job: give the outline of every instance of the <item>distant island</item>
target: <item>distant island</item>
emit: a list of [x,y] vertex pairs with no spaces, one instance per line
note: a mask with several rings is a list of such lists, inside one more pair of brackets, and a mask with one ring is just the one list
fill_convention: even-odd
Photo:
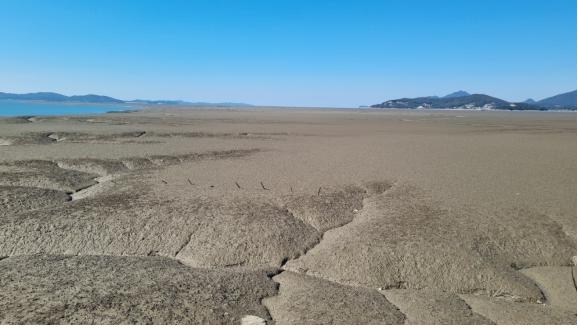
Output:
[[68,96],[52,92],[41,92],[21,94],[9,93],[0,92],[0,100],[34,101],[59,102],[89,103],[104,104],[134,104],[157,105],[177,105],[200,106],[233,107],[249,107],[253,105],[243,103],[227,102],[214,103],[206,102],[190,102],[179,100],[145,100],[139,99],[127,101],[101,95],[92,95],[94,94]]
[[537,101],[532,100],[531,98],[523,102],[511,102],[484,94],[470,94],[465,91],[458,91],[447,95],[443,97],[432,96],[413,98],[403,98],[390,100],[370,106],[373,108],[390,108],[413,109],[469,109],[490,110],[494,109],[509,110],[576,110],[577,104],[577,91],[574,90]]

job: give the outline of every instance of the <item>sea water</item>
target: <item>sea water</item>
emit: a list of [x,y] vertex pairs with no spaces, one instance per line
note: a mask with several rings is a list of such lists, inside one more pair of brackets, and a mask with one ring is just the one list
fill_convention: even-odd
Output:
[[115,104],[75,103],[55,102],[33,101],[24,101],[0,100],[0,116],[24,116],[47,115],[64,115],[83,114],[104,113],[110,111],[118,111],[134,109],[133,106],[125,104]]

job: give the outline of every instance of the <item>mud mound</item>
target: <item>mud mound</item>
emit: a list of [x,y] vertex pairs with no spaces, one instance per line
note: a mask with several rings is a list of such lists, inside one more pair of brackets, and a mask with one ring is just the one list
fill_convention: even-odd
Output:
[[176,258],[195,267],[260,266],[279,266],[286,259],[296,257],[318,241],[319,236],[316,230],[293,217],[286,211],[272,204],[241,200],[230,203],[207,199],[197,199],[189,202],[161,201],[134,194],[114,194],[78,200],[61,207],[29,212],[0,221],[0,256],[5,256],[44,253],[56,254],[105,255],[159,255]]
[[546,304],[557,307],[576,314],[577,305],[576,294],[575,277],[573,271],[576,268],[575,267],[535,267],[522,270],[520,272],[534,280],[543,292],[546,299]]
[[286,266],[290,271],[303,272],[346,284],[364,286],[375,288],[411,288],[418,289],[430,287],[453,292],[468,292],[481,291],[493,295],[515,295],[526,299],[535,300],[542,298],[542,294],[533,282],[510,267],[481,256],[474,248],[471,241],[476,232],[472,227],[462,224],[459,219],[450,215],[414,188],[399,186],[390,191],[365,199],[363,211],[348,225],[327,232],[319,245],[297,260],[288,262]]
[[71,159],[61,160],[57,161],[58,166],[65,169],[72,170],[80,171],[102,176],[107,175],[118,173],[129,169],[120,161],[114,160],[93,159],[89,158],[85,158],[83,159]]
[[181,161],[178,156],[158,155],[154,155],[147,158],[155,165],[160,166],[175,165],[181,163]]
[[402,311],[407,316],[406,324],[417,325],[422,324],[437,325],[441,324],[450,325],[484,325],[493,324],[493,322],[472,311],[468,305],[457,295],[436,290],[430,289],[417,290],[409,289],[393,289],[382,291],[386,298]]
[[[0,141],[0,145],[43,145],[60,143],[63,144],[75,143],[98,144],[158,143],[167,138],[214,138],[237,139],[269,139],[276,136],[287,135],[282,133],[220,133],[198,132],[180,132],[168,133],[148,131],[132,131],[116,133],[100,134],[96,134],[77,132],[51,131],[53,132],[33,132],[16,135],[4,136]],[[13,120],[0,119],[0,123],[31,123],[26,119],[11,118]],[[51,120],[43,118],[38,121],[49,121]],[[96,123],[95,120],[90,123]]]
[[197,267],[210,267],[248,265],[257,266],[269,265],[274,266],[279,266],[288,259],[296,257],[318,242],[319,235],[312,227],[295,218],[287,211],[271,203],[250,201],[238,199],[231,202],[223,203],[211,203],[199,208],[195,215],[196,225],[190,236],[190,240],[179,252],[176,257],[185,263]]
[[0,162],[0,185],[11,186],[21,186],[60,190],[71,193],[87,188],[96,184],[99,177],[105,177],[111,175],[123,173],[127,171],[179,164],[184,161],[215,160],[235,158],[239,158],[256,153],[259,149],[243,149],[239,150],[213,151],[201,153],[192,153],[175,156],[165,155],[155,155],[148,157],[134,157],[116,160],[88,158],[65,159],[53,161],[45,160],[27,160],[7,162]]
[[132,157],[130,158],[125,158],[121,160],[121,161],[127,168],[131,170],[146,169],[152,168],[156,166],[150,159],[141,157]]
[[176,261],[158,257],[71,256],[18,256],[0,261],[0,323],[5,324],[214,324],[240,324],[242,316],[251,315],[268,318],[267,310],[260,304],[262,298],[274,295],[276,290],[275,285],[268,277],[271,273],[266,271],[238,271],[195,269],[184,266]]
[[507,301],[502,299],[470,295],[460,295],[466,301],[473,311],[480,314],[498,324],[503,325],[524,325],[528,324],[537,325],[551,325],[555,324],[576,325],[576,314],[541,304],[533,304]]
[[73,132],[54,132],[51,136],[59,142],[70,143],[122,143],[131,142],[130,139],[139,138],[145,135],[146,131],[131,131],[129,132],[116,133],[106,134],[93,134]]
[[32,116],[15,116],[13,117],[0,117],[0,124],[27,124],[32,122],[28,119],[32,118]]
[[62,205],[64,203],[71,200],[70,195],[64,192],[56,190],[46,189],[31,187],[7,186],[0,186],[0,217],[6,217],[20,213],[45,207]]
[[326,324],[337,324],[341,325],[348,324],[404,324],[404,315],[381,295],[377,291],[363,288],[350,287],[311,277],[286,271],[274,277],[274,281],[281,283],[278,295],[264,300],[263,304],[268,308],[276,324],[309,324],[313,325]]
[[473,248],[486,258],[491,258],[517,269],[536,266],[557,266],[572,265],[571,260],[576,252],[576,241],[564,233],[562,226],[543,214],[529,211],[525,209],[516,208],[508,211],[493,212],[477,215],[467,224],[478,234],[472,238]]
[[30,160],[32,161],[17,161],[3,164],[7,169],[0,172],[0,185],[9,186],[21,186],[60,190],[67,192],[74,192],[95,184],[96,175],[86,173],[74,170],[69,170],[58,167],[56,163],[49,161]]
[[50,132],[30,132],[32,133],[27,133],[17,136],[2,137],[10,142],[9,145],[17,146],[18,145],[38,145],[51,144],[56,141],[49,137]]
[[312,226],[319,231],[322,232],[341,226],[352,221],[355,213],[363,207],[362,202],[366,192],[364,189],[353,186],[347,186],[340,189],[326,189],[320,188],[318,194],[311,196],[305,195],[289,197],[286,205],[289,211],[304,222]]

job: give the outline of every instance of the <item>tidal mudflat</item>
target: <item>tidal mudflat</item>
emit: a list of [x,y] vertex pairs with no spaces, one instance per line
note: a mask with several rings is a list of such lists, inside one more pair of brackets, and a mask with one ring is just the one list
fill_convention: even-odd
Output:
[[54,323],[89,324],[151,323],[162,324],[495,324],[576,324],[576,113],[290,109],[270,108],[191,108],[174,106],[129,113],[69,116],[0,117],[0,324]]

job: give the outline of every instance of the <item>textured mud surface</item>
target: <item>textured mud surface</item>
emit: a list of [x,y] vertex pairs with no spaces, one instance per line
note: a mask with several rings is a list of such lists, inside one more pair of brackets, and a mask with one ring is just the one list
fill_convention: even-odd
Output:
[[253,109],[239,110],[172,108],[133,113],[59,117],[15,117],[0,120],[0,324],[534,324],[576,324],[576,132],[574,115],[555,113],[526,113],[380,112],[313,111]]
[[405,316],[381,294],[377,290],[347,286],[316,278],[303,274],[299,274],[286,271],[278,275],[273,279],[280,284],[280,290],[276,297],[266,299],[262,303],[266,305],[278,324],[400,324],[404,322]]
[[415,325],[422,324],[449,324],[453,325],[494,324],[494,322],[476,313],[461,299],[457,295],[433,289],[426,288],[421,290],[409,289],[392,289],[381,291],[387,298],[406,315],[406,323]]
[[141,257],[33,255],[29,256],[15,256],[0,262],[0,287],[2,291],[0,322],[4,324],[25,324],[32,323],[59,324],[80,324],[240,324],[242,316],[251,315],[268,318],[267,311],[261,304],[259,300],[276,292],[275,284],[267,277],[272,272],[244,270],[234,271],[198,269],[187,267],[174,260],[160,257]]

